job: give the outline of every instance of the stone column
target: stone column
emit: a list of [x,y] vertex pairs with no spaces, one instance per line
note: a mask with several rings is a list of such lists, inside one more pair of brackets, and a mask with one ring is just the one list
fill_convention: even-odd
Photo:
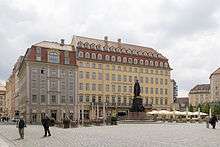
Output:
[[81,107],[81,114],[82,116],[81,115],[82,119],[82,127],[84,124],[84,104],[82,102]]
[[99,107],[97,102],[97,109],[96,107],[97,111],[96,109],[97,113],[97,117],[96,115],[98,121],[99,116]]
[[105,102],[103,102],[103,121],[104,125],[106,121],[106,113],[105,106]]

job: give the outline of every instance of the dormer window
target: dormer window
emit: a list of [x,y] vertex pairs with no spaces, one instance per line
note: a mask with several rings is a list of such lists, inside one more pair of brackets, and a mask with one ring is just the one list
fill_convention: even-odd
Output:
[[84,54],[81,50],[79,53],[79,57],[82,58],[84,57]]
[[49,58],[49,62],[54,63],[59,63],[59,57],[57,52],[49,52],[49,56],[48,54]]
[[132,58],[129,58],[128,61],[128,63],[132,63]]
[[134,64],[137,64],[138,62],[138,60],[136,59],[134,59]]
[[117,58],[118,63],[119,62],[121,62],[121,57],[119,55]]
[[123,63],[127,63],[127,58],[125,57],[123,57]]
[[156,60],[155,62],[155,66],[157,67],[158,66],[158,62]]
[[91,53],[87,52],[86,51],[85,58],[90,58],[90,54]]
[[83,44],[80,40],[77,44],[77,47],[82,48]]
[[88,49],[89,49],[89,43],[87,41],[84,45],[85,48]]
[[112,60],[113,62],[116,60],[115,56],[112,56],[111,58],[111,62]]
[[153,66],[154,65],[152,60],[151,62],[150,60],[150,66]]
[[96,54],[94,53],[92,53],[92,59],[96,59]]
[[160,67],[163,67],[163,62],[160,62]]
[[139,61],[142,66],[144,63],[144,61],[142,59]]
[[100,54],[98,54],[98,60],[102,60],[102,55]]
[[109,61],[110,60],[110,56],[108,55],[106,55],[105,58],[106,61]]
[[145,60],[145,65],[149,65],[149,61],[147,60]]

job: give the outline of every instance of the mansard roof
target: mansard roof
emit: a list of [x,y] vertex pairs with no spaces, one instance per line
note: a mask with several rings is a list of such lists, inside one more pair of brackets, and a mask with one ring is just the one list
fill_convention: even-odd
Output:
[[167,60],[168,59],[161,54],[159,53],[154,49],[149,47],[144,47],[142,46],[125,43],[123,43],[120,41],[116,42],[107,40],[96,39],[92,38],[77,36],[73,36],[71,44],[75,46],[75,47],[79,47],[79,44],[83,45],[81,46],[82,48],[86,46],[84,45],[92,46],[92,45],[96,48],[98,45],[99,47],[99,48],[104,50],[106,47],[108,51],[112,51],[114,48],[115,50],[119,49],[122,51],[120,52],[125,52],[128,54],[134,54],[146,56],[157,58],[159,58]]
[[42,42],[37,43],[32,46],[34,46],[46,48],[54,49],[65,50],[69,51],[73,51],[73,49],[71,45],[64,44],[62,45],[61,43],[55,42],[46,41],[42,41]]
[[197,85],[190,90],[190,93],[201,92],[201,93],[208,92],[209,92],[210,88],[210,84],[201,84]]

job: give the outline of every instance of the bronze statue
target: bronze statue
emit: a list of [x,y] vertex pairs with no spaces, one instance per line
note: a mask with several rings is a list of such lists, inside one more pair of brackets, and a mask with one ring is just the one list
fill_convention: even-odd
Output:
[[141,90],[138,80],[137,79],[134,85],[134,97],[137,98],[135,97],[140,96]]

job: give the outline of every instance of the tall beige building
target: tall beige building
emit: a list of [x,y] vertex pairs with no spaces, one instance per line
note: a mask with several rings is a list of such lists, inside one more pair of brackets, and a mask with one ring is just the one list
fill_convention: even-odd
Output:
[[75,50],[72,46],[64,44],[64,40],[60,43],[44,41],[33,45],[27,51],[25,55],[19,68],[18,79],[19,77],[19,89],[18,106],[18,110],[21,115],[25,116],[27,122],[31,121],[33,123],[40,122],[42,117],[46,114],[48,114],[57,121],[60,121],[68,114],[72,120],[74,115],[76,99],[75,96],[77,91],[76,82],[77,69],[76,66]]
[[196,105],[201,104],[207,102],[211,102],[210,88],[210,84],[199,84],[201,85],[197,85],[190,90],[189,95],[189,104],[193,106],[198,106]]
[[[109,41],[107,36],[103,40],[78,36],[74,36],[71,44],[76,47],[77,54],[78,76],[78,97],[80,102],[85,106],[84,111],[86,118],[103,117],[103,111],[110,113],[116,110],[126,112],[130,109],[133,97],[133,88],[135,80],[139,80],[141,88],[141,95],[143,99],[145,110],[158,109],[158,110],[165,109],[170,109],[170,105],[172,101],[171,90],[171,84],[170,73],[171,69],[168,62],[168,59],[152,48],[129,44],[121,42],[121,38],[117,42]],[[106,106],[106,110],[102,108]]]

